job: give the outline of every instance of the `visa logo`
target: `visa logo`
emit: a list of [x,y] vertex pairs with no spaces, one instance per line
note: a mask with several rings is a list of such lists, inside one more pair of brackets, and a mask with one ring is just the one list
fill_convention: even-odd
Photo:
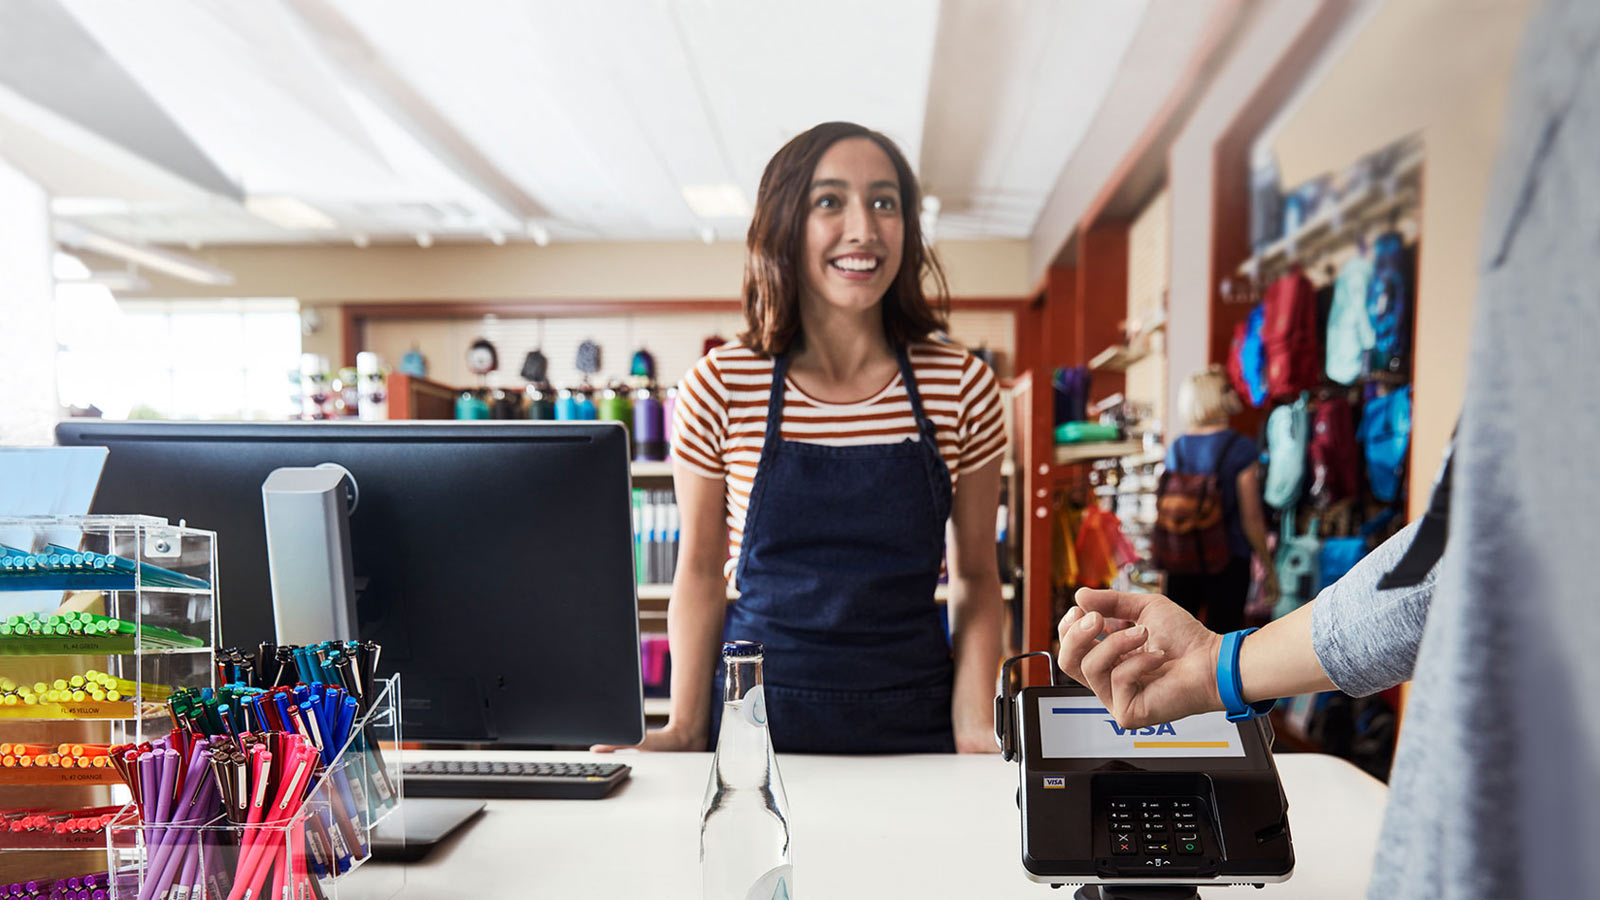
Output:
[[1045,776],[1043,779],[1043,787],[1047,789],[1065,789],[1065,778],[1058,776]]
[[1133,736],[1172,735],[1176,737],[1176,733],[1171,723],[1164,723],[1157,726],[1149,726],[1142,728],[1123,728],[1113,719],[1106,719],[1105,722],[1110,725],[1117,736]]

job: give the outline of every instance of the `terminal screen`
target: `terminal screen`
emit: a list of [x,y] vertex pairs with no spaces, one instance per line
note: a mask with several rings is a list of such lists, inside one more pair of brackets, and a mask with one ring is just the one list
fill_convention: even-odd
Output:
[[1042,757],[1050,758],[1140,759],[1242,757],[1246,755],[1236,724],[1228,722],[1223,712],[1206,713],[1168,723],[1136,728],[1122,728],[1095,696],[1063,697],[1038,697]]

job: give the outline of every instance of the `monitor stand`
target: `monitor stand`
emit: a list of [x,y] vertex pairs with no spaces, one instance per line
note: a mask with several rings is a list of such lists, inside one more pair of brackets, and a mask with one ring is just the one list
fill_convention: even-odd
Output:
[[1074,896],[1074,900],[1199,900],[1198,887],[1191,885],[1138,885],[1088,884],[1080,887]]
[[398,821],[393,815],[379,823],[372,833],[372,856],[377,861],[413,862],[422,858],[457,830],[481,814],[487,805],[484,801],[441,798],[406,798],[400,807]]

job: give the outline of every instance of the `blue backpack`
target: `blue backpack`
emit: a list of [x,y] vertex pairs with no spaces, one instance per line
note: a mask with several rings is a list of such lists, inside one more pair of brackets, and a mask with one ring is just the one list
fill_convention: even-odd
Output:
[[1282,512],[1281,527],[1275,561],[1279,583],[1279,596],[1272,612],[1272,619],[1280,618],[1296,610],[1315,597],[1322,587],[1320,565],[1322,542],[1319,536],[1320,519],[1313,517],[1305,534],[1296,534],[1296,511],[1290,507]]
[[1245,335],[1240,350],[1240,368],[1242,376],[1249,389],[1249,401],[1252,406],[1259,406],[1268,398],[1265,361],[1265,352],[1261,337],[1264,309],[1262,305],[1258,304],[1250,312],[1247,322]]
[[1343,264],[1337,275],[1327,325],[1325,371],[1331,380],[1346,385],[1354,383],[1362,374],[1375,340],[1374,330],[1368,313],[1367,302],[1374,266],[1370,258],[1358,254]]
[[1300,496],[1305,479],[1310,438],[1310,426],[1307,395],[1303,393],[1294,403],[1281,405],[1270,413],[1267,425],[1268,465],[1263,495],[1266,503],[1275,508],[1285,509],[1294,505]]
[[1373,271],[1368,287],[1366,304],[1373,331],[1370,371],[1403,372],[1406,366],[1407,334],[1410,300],[1410,286],[1404,264],[1403,239],[1399,232],[1389,231],[1380,236],[1374,244]]
[[1412,421],[1412,390],[1409,384],[1390,393],[1374,397],[1367,401],[1356,437],[1366,457],[1368,479],[1373,495],[1382,502],[1391,503],[1398,498],[1405,471]]

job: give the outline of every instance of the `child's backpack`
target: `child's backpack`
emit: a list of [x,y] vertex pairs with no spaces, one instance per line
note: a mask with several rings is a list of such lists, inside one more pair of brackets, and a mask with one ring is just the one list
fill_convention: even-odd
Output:
[[1151,554],[1158,566],[1170,574],[1216,574],[1227,568],[1231,553],[1222,513],[1221,473],[1229,452],[1239,435],[1230,435],[1221,450],[1212,471],[1208,473],[1184,472],[1180,454],[1181,440],[1173,445],[1174,466],[1167,468],[1160,477],[1157,492],[1157,521],[1151,533]]
[[1262,305],[1261,341],[1265,363],[1265,379],[1268,395],[1275,397],[1288,396],[1316,385],[1321,360],[1316,325],[1316,302],[1314,286],[1300,271],[1294,270],[1280,277],[1269,287]]
[[1312,518],[1307,534],[1296,534],[1295,509],[1283,510],[1279,545],[1276,552],[1276,562],[1279,584],[1279,598],[1273,610],[1273,619],[1284,617],[1313,599],[1320,589],[1320,561],[1321,541],[1319,535],[1320,519]]
[[1283,509],[1293,506],[1300,496],[1304,481],[1310,434],[1307,396],[1303,395],[1293,403],[1281,405],[1270,414],[1267,424],[1268,468],[1263,495],[1266,502],[1274,508]]
[[1371,352],[1370,371],[1404,372],[1406,368],[1410,305],[1410,287],[1402,235],[1391,230],[1380,236],[1374,244],[1373,274],[1368,287],[1366,305],[1374,336]]
[[1398,500],[1406,469],[1412,418],[1412,393],[1410,384],[1391,392],[1367,400],[1357,436],[1366,457],[1368,481],[1374,497],[1387,504]]
[[1373,261],[1364,254],[1358,254],[1343,264],[1336,279],[1327,328],[1325,370],[1330,380],[1347,385],[1355,382],[1363,372],[1375,339],[1372,323],[1367,310],[1367,298],[1373,272]]
[[1360,454],[1356,441],[1352,410],[1344,396],[1333,395],[1320,401],[1313,417],[1309,453],[1311,465],[1311,480],[1309,492],[1315,506],[1327,506],[1357,495],[1358,488],[1358,469]]

